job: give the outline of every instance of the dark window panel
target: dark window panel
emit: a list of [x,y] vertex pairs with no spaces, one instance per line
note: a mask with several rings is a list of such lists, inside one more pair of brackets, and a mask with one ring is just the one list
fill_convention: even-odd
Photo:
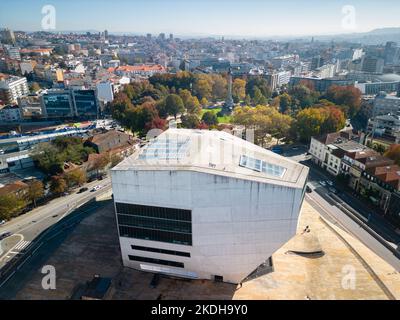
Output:
[[171,266],[175,267],[184,268],[184,263],[180,262],[170,261],[168,260],[156,259],[145,257],[136,256],[128,255],[129,259],[133,261],[145,262],[162,265]]

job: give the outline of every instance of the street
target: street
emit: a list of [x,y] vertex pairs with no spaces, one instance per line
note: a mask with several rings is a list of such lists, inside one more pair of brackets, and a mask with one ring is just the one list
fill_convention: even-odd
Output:
[[[89,190],[81,193],[77,193],[79,188],[71,192],[71,194],[54,199],[48,203],[11,220],[0,227],[0,234],[10,231],[13,235],[0,241],[0,269],[17,255],[28,247],[35,238],[48,228],[62,219],[69,214],[76,208],[85,203],[93,199],[97,196],[110,190],[111,188],[111,182],[109,177],[100,181],[96,180],[85,185]],[[97,185],[102,186],[98,190],[91,192],[91,189]]]
[[358,199],[343,190],[337,190],[337,194],[333,194],[329,189],[330,185],[322,186],[319,181],[332,181],[334,184],[334,178],[327,173],[316,167],[310,163],[310,157],[306,155],[307,148],[303,146],[295,146],[296,150],[290,149],[285,152],[284,156],[306,165],[310,168],[308,183],[312,189],[312,193],[306,193],[305,200],[318,211],[321,216],[345,230],[365,244],[369,248],[392,266],[398,271],[400,270],[400,254],[394,255],[400,241],[400,235],[390,225],[384,218],[369,208]]

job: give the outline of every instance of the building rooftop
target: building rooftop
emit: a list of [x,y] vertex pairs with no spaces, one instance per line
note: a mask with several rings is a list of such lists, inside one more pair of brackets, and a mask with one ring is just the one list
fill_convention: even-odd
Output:
[[298,163],[283,157],[223,131],[219,131],[180,129],[169,129],[161,134],[131,156],[116,166],[112,171],[135,170],[188,170],[235,178],[298,188],[303,188],[308,174],[308,168]]

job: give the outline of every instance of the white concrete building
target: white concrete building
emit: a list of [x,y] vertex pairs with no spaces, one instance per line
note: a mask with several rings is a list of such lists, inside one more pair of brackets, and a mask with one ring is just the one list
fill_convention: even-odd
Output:
[[112,184],[123,262],[125,266],[140,270],[190,278],[207,279],[237,283],[245,278],[286,242],[295,235],[299,214],[304,196],[308,168],[225,132],[217,131],[181,129],[169,129],[141,149],[112,169]]
[[8,76],[0,79],[0,99],[6,104],[11,104],[16,103],[18,98],[25,95],[29,94],[29,90],[26,77]]

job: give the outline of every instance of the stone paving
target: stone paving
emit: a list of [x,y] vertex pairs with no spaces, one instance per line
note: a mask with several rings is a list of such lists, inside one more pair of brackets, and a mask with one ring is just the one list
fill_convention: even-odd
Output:
[[[288,253],[295,246],[299,236],[292,239],[273,255],[274,271],[244,283],[240,289],[231,284],[213,282],[205,280],[182,280],[162,277],[156,288],[150,288],[151,274],[122,267],[116,226],[112,204],[87,218],[80,224],[46,263],[56,266],[57,276],[57,290],[42,290],[41,285],[41,275],[38,271],[17,295],[16,299],[69,299],[77,286],[91,279],[96,274],[113,279],[110,295],[111,299],[259,299],[267,300],[272,299],[389,299],[388,295],[381,288],[362,262],[351,251],[338,236],[337,231],[359,253],[395,297],[400,298],[400,274],[358,241],[342,230],[322,220],[317,212],[306,201],[303,206],[298,229],[298,235],[308,225],[312,236],[317,239],[320,247],[325,254],[321,256],[307,256]],[[349,273],[355,273],[355,283],[348,277]]]

